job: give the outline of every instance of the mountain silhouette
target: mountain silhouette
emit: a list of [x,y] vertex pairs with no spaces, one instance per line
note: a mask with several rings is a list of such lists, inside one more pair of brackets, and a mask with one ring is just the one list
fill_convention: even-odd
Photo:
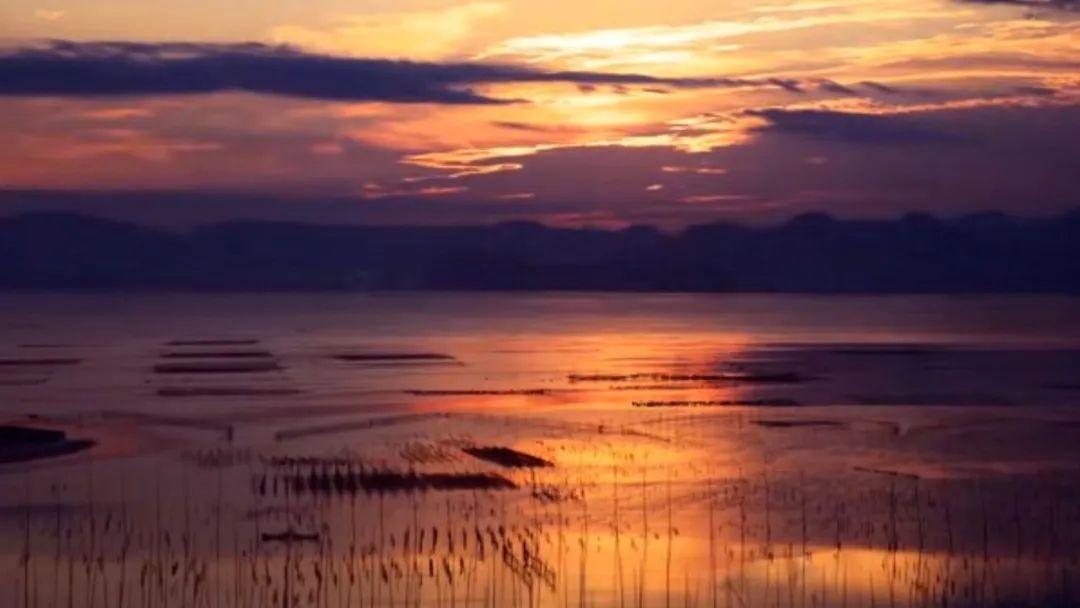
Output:
[[0,289],[358,290],[581,290],[734,292],[885,293],[1080,292],[1080,210],[1055,218],[1021,219],[991,212],[948,220],[915,213],[893,220],[841,220],[822,213],[806,214],[774,227],[750,227],[727,223],[701,224],[672,235],[644,226],[615,230],[553,228],[530,222],[514,222],[490,226],[419,227],[331,226],[252,221],[221,223],[178,232],[60,212],[31,213],[0,220]]

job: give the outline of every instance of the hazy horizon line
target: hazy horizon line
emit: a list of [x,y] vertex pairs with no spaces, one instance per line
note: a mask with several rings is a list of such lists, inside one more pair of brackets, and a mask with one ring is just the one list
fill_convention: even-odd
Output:
[[[443,222],[385,222],[343,219],[338,221],[314,218],[308,219],[299,218],[287,219],[260,217],[254,214],[173,225],[122,217],[114,213],[69,208],[17,209],[12,212],[6,208],[17,204],[0,200],[0,223],[31,217],[74,217],[89,220],[125,224],[163,232],[180,233],[211,227],[237,224],[288,225],[322,228],[411,229],[486,229],[518,225],[538,227],[549,230],[618,232],[647,229],[670,235],[680,235],[696,227],[723,225],[749,230],[764,230],[781,227],[794,223],[817,220],[841,223],[893,223],[917,219],[929,219],[943,223],[994,217],[1013,222],[1030,222],[1063,220],[1080,214],[1080,202],[1055,212],[1024,214],[992,208],[964,212],[946,213],[915,208],[887,215],[862,215],[839,213],[822,208],[811,208],[784,217],[763,221],[754,221],[717,214],[711,219],[687,223],[670,229],[655,222],[628,222],[620,226],[589,224],[564,224],[524,215],[520,217],[498,218],[487,221]],[[333,198],[317,198],[311,202],[333,203],[353,199]],[[278,199],[278,203],[287,201],[302,204],[299,199]],[[0,189],[0,194],[13,191]]]

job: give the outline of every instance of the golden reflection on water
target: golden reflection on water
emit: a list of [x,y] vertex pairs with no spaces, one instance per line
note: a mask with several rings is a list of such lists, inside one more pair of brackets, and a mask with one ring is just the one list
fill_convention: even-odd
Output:
[[[297,491],[283,481],[282,469],[264,464],[202,468],[152,459],[120,465],[130,476],[97,465],[81,470],[86,478],[63,476],[64,489],[26,481],[27,508],[10,512],[4,546],[14,567],[6,571],[13,605],[61,605],[70,593],[86,605],[313,605],[639,606],[643,605],[858,606],[983,605],[994,597],[1027,597],[1057,586],[1075,558],[1075,529],[1056,516],[1053,536],[1037,520],[1019,531],[1027,544],[1011,555],[1011,535],[987,520],[980,523],[994,536],[992,546],[980,546],[979,525],[954,520],[941,530],[941,517],[958,518],[970,504],[969,490],[876,479],[855,481],[859,491],[807,482],[805,470],[770,469],[768,462],[722,467],[709,458],[725,444],[686,448],[635,435],[540,430],[505,441],[508,446],[552,459],[554,468],[503,472],[521,490],[386,494]],[[261,535],[289,530],[319,535],[318,542],[270,543]],[[452,452],[435,470],[474,470],[477,463]],[[474,423],[475,438],[499,436],[504,423]],[[177,484],[146,484],[147,467]],[[1010,496],[1008,489],[986,487],[979,489],[999,501]],[[1023,509],[1025,519],[1054,504],[1034,502]],[[299,466],[300,475],[324,474],[328,468]],[[271,489],[254,489],[269,478]],[[137,491],[143,500],[126,502]]]
[[[354,365],[331,360],[323,343],[358,342],[355,336],[336,335],[278,350],[283,373],[231,381],[297,388],[290,397],[174,400],[153,396],[165,382],[129,360],[108,370],[119,413],[67,417],[57,421],[102,440],[102,446],[74,458],[0,470],[0,602],[12,606],[211,606],[800,606],[990,606],[1016,600],[1038,605],[1069,600],[1080,551],[1080,477],[1066,465],[1078,456],[1071,428],[1039,409],[1040,420],[1019,420],[1016,411],[962,408],[776,406],[778,398],[812,400],[820,386],[809,382],[722,382],[695,378],[724,371],[788,371],[790,355],[761,349],[747,332],[635,331],[624,322],[608,328],[543,332],[531,327],[495,336],[409,336],[365,345],[369,352],[453,353],[454,362]],[[514,489],[359,487],[349,480],[388,471],[406,475],[496,476]],[[551,467],[509,468],[464,453],[468,446],[503,446],[549,461]],[[836,361],[812,359],[799,372],[829,378],[837,373]],[[913,377],[902,367],[879,372],[887,379]],[[858,358],[849,371],[862,372],[869,364]],[[869,389],[852,381],[847,393]]]

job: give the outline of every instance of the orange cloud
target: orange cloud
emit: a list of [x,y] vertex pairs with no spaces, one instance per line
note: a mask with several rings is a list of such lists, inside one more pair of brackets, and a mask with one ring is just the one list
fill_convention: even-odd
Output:
[[160,163],[167,162],[178,154],[220,151],[223,147],[220,143],[170,138],[163,138],[129,129],[97,129],[79,137],[41,136],[29,136],[24,143],[40,156],[57,160],[81,160],[105,156],[126,156],[148,161]]
[[108,108],[84,112],[81,116],[87,119],[105,121],[114,121],[148,117],[153,115],[152,111],[146,108],[124,107],[118,107],[114,108]]
[[322,27],[307,25],[283,25],[275,27],[269,32],[269,39],[274,42],[296,45],[309,50],[358,56],[424,59],[437,59],[451,55],[460,50],[480,23],[503,13],[505,6],[500,2],[483,1],[468,3],[443,9],[344,16],[332,24]]
[[667,173],[681,174],[686,173],[690,173],[702,175],[722,175],[727,173],[726,169],[718,167],[700,167],[678,166],[663,166],[660,171]]
[[388,190],[377,184],[369,183],[365,183],[362,187],[360,194],[363,198],[370,199],[375,199],[395,197],[415,197],[442,196],[460,193],[469,189],[467,187],[459,186],[432,186],[416,189],[398,189]]
[[754,198],[747,195],[739,194],[704,194],[702,195],[693,195],[680,198],[679,202],[690,204],[701,204],[732,201],[745,201]]
[[66,11],[61,10],[47,9],[41,8],[34,11],[34,17],[39,20],[49,22],[57,21],[61,19],[66,15]]
[[[762,12],[753,10],[741,17],[684,24],[601,29],[591,31],[514,37],[497,44],[478,54],[477,58],[515,60],[581,69],[599,69],[638,66],[659,69],[666,73],[684,73],[715,65],[715,55],[740,51],[743,45],[730,40],[751,40],[753,36],[844,25],[934,20],[968,15],[971,11],[936,3],[892,8],[878,3],[852,1],[841,5],[816,3],[801,10]],[[819,11],[823,8],[837,9],[832,11]]]

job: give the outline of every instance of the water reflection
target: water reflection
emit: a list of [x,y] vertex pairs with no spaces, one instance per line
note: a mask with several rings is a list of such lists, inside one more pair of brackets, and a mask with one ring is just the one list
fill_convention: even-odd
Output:
[[[141,342],[78,348],[80,364],[50,371],[46,383],[4,385],[11,421],[56,429],[97,442],[93,449],[55,459],[0,466],[0,603],[12,606],[800,606],[1070,606],[1080,559],[1080,428],[1075,391],[1064,390],[1080,364],[1072,346],[927,339],[907,320],[890,327],[887,313],[854,345],[860,324],[848,319],[834,341],[805,342],[796,309],[788,312],[781,337],[721,325],[703,329],[695,316],[668,318],[648,305],[648,315],[571,319],[550,333],[536,328],[556,323],[532,306],[530,318],[500,319],[488,332],[434,330],[442,316],[409,312],[416,329],[373,335],[358,320],[313,331],[310,316],[276,314],[244,331],[275,369],[254,371],[221,364],[209,345],[177,346],[177,335],[217,338],[205,325],[167,316],[171,333],[145,331]],[[32,340],[87,344],[71,327]],[[177,373],[156,373],[161,359],[198,363]],[[175,356],[183,348],[199,349],[198,357]]]

